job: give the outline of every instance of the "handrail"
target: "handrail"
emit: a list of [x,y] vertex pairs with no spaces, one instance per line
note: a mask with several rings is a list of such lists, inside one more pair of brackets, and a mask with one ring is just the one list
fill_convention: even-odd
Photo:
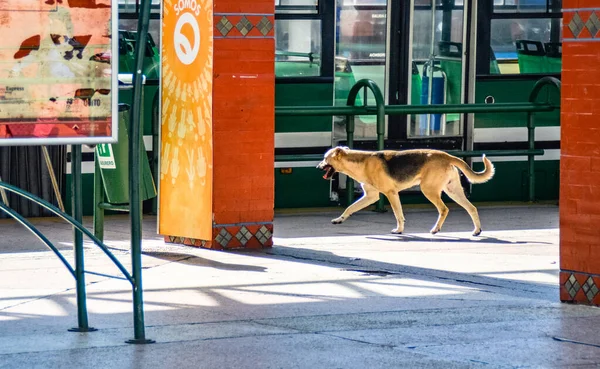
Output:
[[[538,112],[548,112],[560,109],[559,105],[545,103],[527,102],[522,103],[501,103],[487,104],[483,103],[465,104],[443,104],[421,105],[384,105],[384,112],[386,115],[407,114],[436,114],[441,113],[445,114],[454,113],[494,113],[498,112],[507,113]],[[377,115],[377,107],[371,106],[305,106],[301,107],[287,106],[280,106],[275,108],[275,116],[306,116],[359,115]]]
[[[67,214],[61,211],[53,205],[34,195],[9,184],[0,181],[0,188],[16,194],[41,206],[50,211],[72,225],[87,236],[109,257],[130,283],[134,286],[135,284],[133,278],[127,270],[102,242],[95,237],[91,232],[80,223]],[[1,205],[0,210],[6,211]],[[33,233],[39,237],[37,233]],[[20,221],[17,217],[16,219]]]
[[[347,107],[354,107],[357,95],[361,89],[364,89],[363,107],[367,108],[367,89],[370,89],[373,93],[375,99],[376,105],[375,107],[377,119],[376,129],[377,133],[377,144],[378,150],[384,150],[385,120],[385,104],[382,92],[374,81],[367,79],[361,79],[351,88],[347,100]],[[347,143],[348,147],[353,148],[353,143],[355,122],[354,121],[356,115],[347,115],[347,124],[346,128],[347,134]],[[385,211],[383,195],[381,193],[376,207],[376,211],[383,212]],[[347,180],[347,188],[353,187],[353,181],[348,175]],[[354,195],[354,191],[348,191],[348,201],[352,202]]]
[[[561,83],[556,77],[547,76],[538,80],[535,84],[529,96],[529,102],[533,104],[544,86],[554,86],[560,94],[561,88]],[[533,155],[529,155],[528,158],[529,184],[529,201],[531,202],[535,201],[535,179],[534,164],[535,160]],[[527,122],[528,134],[528,148],[531,150],[535,148],[535,127],[534,118],[532,112],[528,112]],[[550,104],[547,98],[546,104]]]
[[2,202],[0,202],[0,209],[5,213],[13,218],[25,227],[31,232],[39,239],[49,248],[53,251],[75,279],[77,278],[75,271],[66,259],[47,237],[46,237],[32,224],[24,217],[6,205]]

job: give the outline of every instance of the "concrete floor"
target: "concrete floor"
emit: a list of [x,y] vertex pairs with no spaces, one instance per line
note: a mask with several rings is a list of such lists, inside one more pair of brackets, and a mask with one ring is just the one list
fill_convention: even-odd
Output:
[[[131,286],[125,281],[87,274],[89,321],[97,332],[73,333],[66,330],[77,325],[74,280],[57,258],[21,227],[10,221],[0,221],[0,368],[392,368],[590,368],[600,366],[600,312],[599,308],[559,303],[558,207],[542,206],[479,206],[484,232],[481,237],[470,237],[472,225],[464,210],[453,208],[441,233],[433,236],[427,233],[437,217],[432,208],[406,208],[406,235],[390,235],[394,224],[393,215],[363,211],[337,227],[328,222],[338,211],[276,215],[274,248],[260,251],[213,251],[166,244],[154,233],[156,218],[148,217],[144,220],[143,271],[146,335],[157,342],[149,345],[132,345],[124,342],[133,337]],[[128,217],[118,216],[107,219],[107,244],[113,248],[115,255],[129,267]],[[71,227],[55,219],[37,219],[33,222],[73,260]],[[116,268],[93,246],[86,243],[86,268],[95,272],[118,274]]]

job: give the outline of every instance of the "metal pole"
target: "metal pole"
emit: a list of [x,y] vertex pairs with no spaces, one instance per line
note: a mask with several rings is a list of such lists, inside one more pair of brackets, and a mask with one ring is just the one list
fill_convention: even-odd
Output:
[[[561,87],[561,82],[554,77],[546,76],[537,81],[532,90],[529,96],[529,102],[531,103],[535,102],[543,87],[550,85],[554,86],[560,93]],[[535,160],[534,156],[530,154],[528,157],[529,191],[529,201],[531,202],[535,201]],[[527,123],[528,131],[528,147],[530,151],[535,148],[535,126],[533,116],[532,117],[533,112],[529,110]],[[550,104],[548,100],[546,104]]]
[[[433,57],[433,53],[432,56],[430,60],[430,65],[426,65],[425,68],[429,69],[430,67],[430,71],[428,83],[428,105],[432,105],[432,100],[433,78],[433,73],[434,75],[433,66],[434,61]],[[430,136],[431,134],[431,114],[427,114],[426,117],[427,117],[426,136]]]
[[141,0],[140,13],[138,21],[135,54],[135,67],[133,77],[133,91],[132,108],[129,129],[129,193],[131,237],[132,273],[134,282],[133,291],[134,317],[134,339],[125,342],[129,343],[143,344],[156,342],[146,338],[144,321],[142,275],[141,246],[141,241],[142,218],[140,188],[141,170],[140,159],[141,137],[142,81],[143,77],[142,72],[149,24],[151,0]]
[[[435,49],[435,36],[436,24],[435,20],[436,12],[436,1],[432,1],[431,31],[430,57],[430,66],[431,74],[429,74],[428,87],[428,104],[432,105],[433,85],[434,71],[435,55],[434,57]],[[427,123],[426,136],[431,136],[431,127],[432,123],[431,121],[432,117],[430,113],[427,116]]]
[[42,146],[43,155],[45,159],[46,165],[49,172],[52,184],[56,199],[60,210],[64,212],[65,210],[58,184],[51,160],[49,154],[48,150],[46,146]]
[[[86,299],[86,291],[84,267],[84,260],[83,237],[82,232],[74,226],[73,228],[74,239],[75,269],[77,302],[78,318],[78,327],[68,330],[74,332],[87,332],[94,331],[97,329],[89,327],[88,322]],[[72,145],[71,154],[71,175],[72,215],[75,221],[82,223],[83,214],[82,201],[82,174],[81,170],[82,152],[82,145]]]
[[[535,156],[529,153],[528,158],[528,163],[529,185],[529,202],[535,202]],[[532,151],[535,147],[535,128],[533,114],[529,111],[528,116],[528,149]]]
[[104,192],[104,188],[101,176],[101,171],[99,165],[98,158],[94,152],[95,158],[94,185],[94,195],[93,200],[94,204],[93,223],[94,224],[93,228],[94,234],[100,241],[104,242],[104,209],[99,204],[104,203],[105,199]]
[[[385,108],[383,99],[376,99],[377,117],[377,147],[379,151],[384,150],[385,146]],[[384,195],[380,193],[379,199],[375,207],[375,211],[381,213],[386,212],[384,201]]]
[[[355,120],[355,115],[350,116],[350,115],[346,117],[347,121],[346,127],[347,139],[347,145],[351,150],[354,146],[354,142]],[[347,202],[348,206],[352,204],[354,200],[354,180],[349,176],[347,176],[346,181],[347,198]]]
[[[373,93],[376,104],[377,126],[377,144],[379,150],[383,150],[384,146],[385,120],[385,104],[383,96],[379,87],[372,80],[362,79],[357,82],[351,89],[348,96],[346,105],[355,108],[354,103],[355,105],[356,98],[361,88],[365,88],[365,97],[364,108],[366,108],[366,89],[369,88]],[[348,145],[351,149],[352,148],[354,133],[354,118],[349,118],[348,123],[346,126]],[[347,186],[348,194],[347,199],[349,205],[353,202],[353,181],[349,176],[347,179]],[[383,208],[383,199],[380,195],[380,199],[376,207],[376,211],[386,211]]]

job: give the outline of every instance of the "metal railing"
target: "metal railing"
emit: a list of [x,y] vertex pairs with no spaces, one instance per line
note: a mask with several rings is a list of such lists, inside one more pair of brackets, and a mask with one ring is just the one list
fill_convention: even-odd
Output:
[[[374,81],[366,79],[360,80],[352,87],[348,97],[346,106],[309,106],[301,107],[285,106],[275,107],[275,116],[346,116],[347,147],[354,148],[354,118],[358,115],[376,115],[377,149],[384,150],[385,115],[437,114],[460,113],[515,113],[524,112],[528,114],[527,124],[528,134],[528,149],[512,150],[491,150],[484,152],[488,156],[528,156],[528,198],[531,202],[535,201],[535,156],[544,154],[544,149],[535,149],[535,131],[534,112],[548,112],[559,110],[560,106],[547,101],[543,102],[535,102],[543,87],[548,86],[553,86],[560,91],[561,83],[557,78],[547,76],[542,78],[536,82],[529,96],[528,102],[510,103],[439,104],[425,105],[384,105],[383,95]],[[276,155],[275,161],[307,161],[322,160],[323,155]],[[477,157],[483,155],[484,151],[445,151],[459,157]],[[352,203],[354,195],[353,186],[354,181],[348,176],[346,186],[348,204]],[[367,91],[372,90],[375,100],[376,106],[367,106]],[[361,90],[364,90],[363,106],[355,106],[356,97]],[[376,206],[376,211],[383,211],[383,196],[381,196]]]
[[[82,145],[73,145],[71,165],[72,173],[72,198],[73,216],[70,216],[50,203],[30,193],[8,184],[0,180],[0,210],[16,220],[31,232],[56,254],[76,281],[76,285],[78,320],[78,327],[69,330],[83,333],[97,330],[89,326],[87,313],[85,273],[126,280],[132,285],[133,298],[134,338],[125,342],[132,343],[150,343],[155,342],[146,338],[145,333],[143,302],[141,251],[141,201],[139,184],[141,175],[140,154],[141,131],[142,77],[141,73],[143,65],[145,49],[142,45],[146,45],[150,15],[150,1],[142,1],[141,6],[135,52],[135,72],[133,76],[133,102],[130,122],[129,149],[130,164],[129,169],[129,187],[131,230],[131,247],[132,269],[131,274],[110,251],[107,246],[82,225]],[[9,206],[5,190],[14,193],[47,209],[72,225],[74,229],[74,240],[75,268],[71,265],[49,239],[40,232],[35,226]],[[109,258],[125,277],[109,275],[85,270],[84,261],[83,234],[90,238]]]

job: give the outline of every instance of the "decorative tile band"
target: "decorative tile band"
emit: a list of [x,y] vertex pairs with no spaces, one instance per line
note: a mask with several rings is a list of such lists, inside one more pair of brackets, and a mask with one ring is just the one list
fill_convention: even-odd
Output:
[[564,26],[564,34],[563,41],[587,41],[596,40],[600,41],[600,9],[576,9],[578,10],[571,11],[565,10],[563,22]]
[[214,25],[215,29],[214,36],[215,39],[224,38],[274,38],[274,14],[256,14],[252,13],[246,14],[222,13],[214,13]]
[[213,225],[213,236],[211,241],[205,240],[199,240],[183,237],[165,236],[164,240],[167,243],[181,244],[211,249],[231,249],[252,248],[257,249],[273,246],[273,223],[246,223],[223,225]]
[[165,243],[180,244],[191,246],[206,248],[211,248],[210,246],[211,242],[206,240],[202,240],[183,237],[169,236],[165,236],[164,239]]
[[560,300],[563,302],[569,302],[600,306],[600,297],[599,293],[600,279],[600,275],[595,275],[577,272],[565,271],[560,271]]
[[247,248],[258,248],[271,247],[273,244],[272,240],[273,232],[273,223],[243,223],[245,224],[229,225],[213,225],[213,239],[216,247],[224,249]]

